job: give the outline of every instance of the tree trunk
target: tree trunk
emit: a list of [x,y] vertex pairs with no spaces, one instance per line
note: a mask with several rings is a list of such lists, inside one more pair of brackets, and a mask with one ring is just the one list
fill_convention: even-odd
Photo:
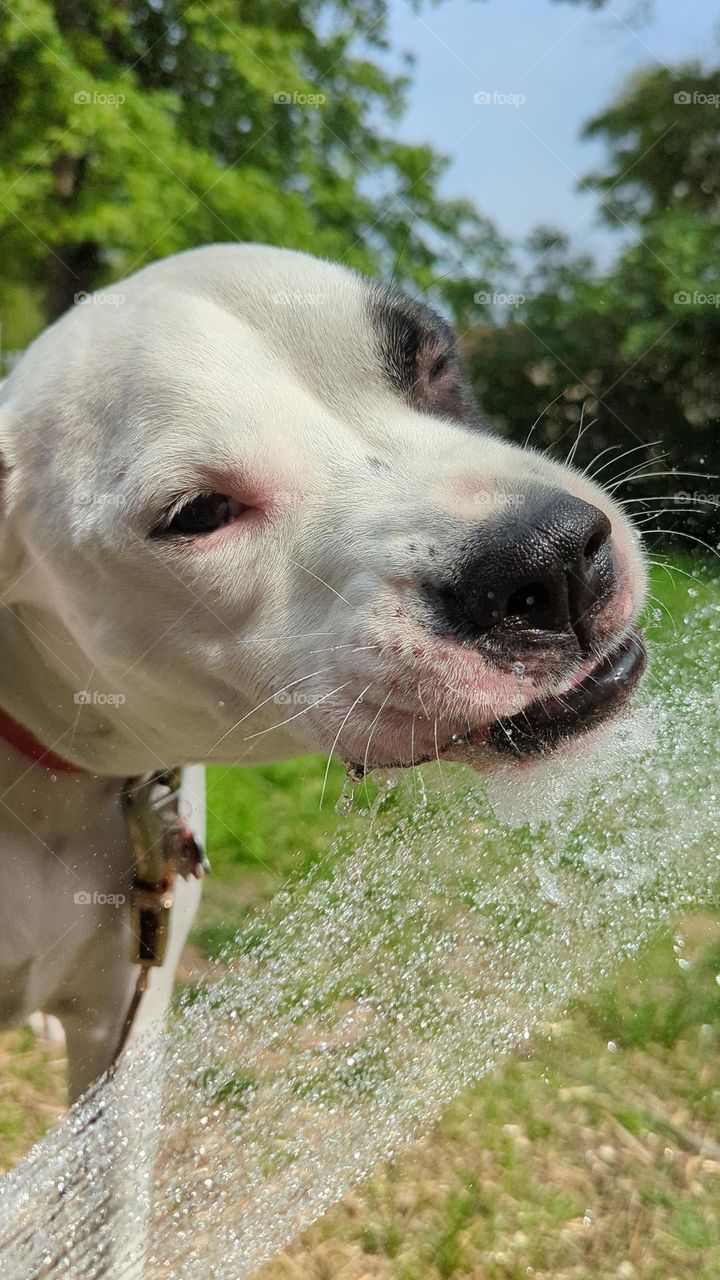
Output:
[[79,295],[87,294],[97,287],[100,265],[99,245],[93,241],[85,241],[78,244],[59,245],[48,257],[45,292],[45,311],[48,324],[52,323],[79,299]]
[[[45,283],[45,311],[47,320],[50,324],[78,301],[80,295],[90,293],[97,286],[100,267],[100,248],[97,242],[86,240],[75,243],[68,243],[56,246],[47,259]],[[84,156],[62,151],[53,160],[51,167],[54,180],[56,199],[61,204],[71,209],[85,180],[86,160]]]

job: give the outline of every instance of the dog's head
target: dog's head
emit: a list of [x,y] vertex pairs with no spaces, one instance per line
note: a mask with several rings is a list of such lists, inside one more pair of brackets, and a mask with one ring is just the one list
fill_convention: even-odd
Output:
[[63,684],[94,690],[64,748],[79,763],[116,773],[194,759],[254,762],[311,750],[334,750],[345,761],[367,767],[410,763],[465,744],[524,757],[579,732],[621,705],[643,666],[642,645],[632,625],[646,588],[639,540],[622,512],[602,489],[573,469],[500,441],[479,421],[452,334],[442,318],[399,292],[307,255],[259,246],[216,246],[166,259],[74,309],[36,342],[7,381],[0,404],[0,448],[4,454],[4,599],[27,624],[28,637]]

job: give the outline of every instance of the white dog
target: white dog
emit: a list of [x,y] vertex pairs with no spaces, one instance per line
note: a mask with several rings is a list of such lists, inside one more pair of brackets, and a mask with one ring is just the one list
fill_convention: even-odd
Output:
[[[333,751],[359,772],[448,754],[490,767],[499,750],[525,761],[611,715],[623,704],[645,664],[642,643],[632,623],[645,594],[645,572],[636,534],[608,495],[578,472],[504,443],[479,422],[447,324],[421,304],[341,267],[290,251],[251,245],[207,247],[160,262],[72,310],[34,343],[0,391],[0,647],[0,813],[3,865],[0,1020],[10,1026],[39,1009],[59,1017],[67,1037],[72,1098],[110,1065],[129,1030],[164,1012],[175,964],[198,897],[196,882],[174,874],[200,870],[200,857],[177,817],[172,792],[139,776],[195,762],[264,762],[313,750]],[[162,958],[161,933],[173,899],[175,916],[167,958],[141,998],[138,955],[150,966]],[[199,770],[186,783],[187,815],[197,830],[203,816]],[[169,797],[167,830],[152,805]],[[148,869],[154,846],[161,850],[160,867]]]

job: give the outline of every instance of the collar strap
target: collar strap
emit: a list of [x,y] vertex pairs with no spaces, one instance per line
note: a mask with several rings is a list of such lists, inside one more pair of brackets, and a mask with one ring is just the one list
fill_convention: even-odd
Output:
[[69,774],[83,774],[85,770],[64,759],[43,745],[31,732],[16,721],[6,712],[0,708],[0,738],[35,765],[39,765],[48,771]]

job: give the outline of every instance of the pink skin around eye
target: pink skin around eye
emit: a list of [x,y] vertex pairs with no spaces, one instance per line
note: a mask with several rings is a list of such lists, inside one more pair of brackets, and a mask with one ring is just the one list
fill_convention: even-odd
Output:
[[264,483],[252,482],[238,473],[220,472],[207,468],[199,471],[192,491],[222,494],[245,507],[236,517],[213,532],[186,536],[174,542],[174,546],[193,554],[209,552],[241,533],[257,531],[259,526],[269,523],[300,498],[300,494],[289,485],[284,486],[278,479]]
[[295,503],[301,496],[296,481],[276,475],[264,478],[250,477],[239,471],[215,470],[211,468],[201,468],[198,473],[198,489],[224,494],[254,511],[270,516],[277,514],[289,505]]

